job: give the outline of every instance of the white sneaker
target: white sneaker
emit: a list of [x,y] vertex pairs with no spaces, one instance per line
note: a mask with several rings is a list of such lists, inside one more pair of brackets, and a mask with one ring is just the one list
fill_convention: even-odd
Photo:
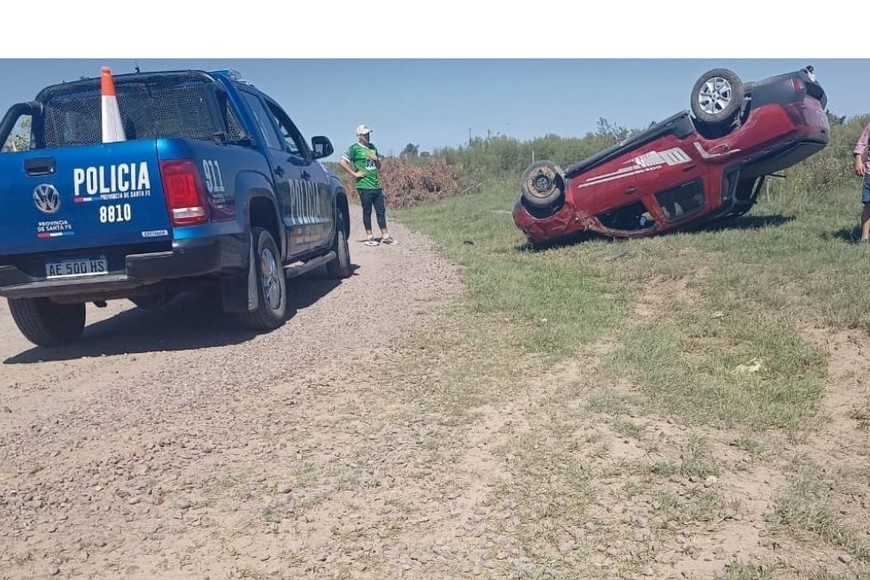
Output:
[[383,244],[390,245],[394,245],[398,243],[395,239],[390,236],[386,236],[381,239],[381,243]]
[[375,239],[373,238],[369,238],[363,243],[368,246],[378,246],[379,242]]

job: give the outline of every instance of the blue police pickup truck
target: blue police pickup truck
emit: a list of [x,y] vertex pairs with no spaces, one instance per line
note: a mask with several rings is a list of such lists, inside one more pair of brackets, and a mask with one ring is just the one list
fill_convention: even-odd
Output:
[[22,334],[36,345],[53,346],[79,340],[85,326],[86,302],[105,307],[107,299],[128,299],[144,309],[159,306],[181,291],[204,289],[219,292],[224,312],[234,313],[245,327],[265,331],[279,327],[287,317],[287,279],[321,266],[334,278],[350,277],[348,200],[340,180],[318,161],[334,152],[330,139],[317,135],[307,142],[281,105],[230,70],[210,72],[187,70],[116,75],[112,79],[124,140],[106,143],[101,124],[101,79],[86,79],[46,87],[32,101],[13,105],[0,123],[0,294],[8,299],[10,313]]

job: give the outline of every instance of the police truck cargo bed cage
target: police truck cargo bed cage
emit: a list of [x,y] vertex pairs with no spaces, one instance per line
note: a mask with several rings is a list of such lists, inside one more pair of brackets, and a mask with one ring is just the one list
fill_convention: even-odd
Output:
[[113,76],[106,68],[101,77],[60,84],[42,89],[33,101],[12,106],[0,124],[0,196],[5,210],[0,217],[0,295],[9,298],[11,312],[21,331],[36,345],[57,345],[77,339],[83,331],[85,303],[126,297],[142,307],[155,307],[183,290],[212,287],[220,291],[225,312],[237,313],[244,326],[267,330],[281,325],[287,313],[286,276],[324,264],[332,277],[350,276],[348,201],[340,181],[317,160],[333,153],[329,138],[316,136],[307,142],[284,109],[268,96],[230,72],[174,71]]

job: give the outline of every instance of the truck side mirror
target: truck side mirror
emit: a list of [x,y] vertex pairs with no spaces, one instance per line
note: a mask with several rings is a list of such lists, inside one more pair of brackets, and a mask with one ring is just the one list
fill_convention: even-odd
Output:
[[313,156],[316,159],[327,157],[335,151],[330,140],[324,136],[316,136],[311,139]]

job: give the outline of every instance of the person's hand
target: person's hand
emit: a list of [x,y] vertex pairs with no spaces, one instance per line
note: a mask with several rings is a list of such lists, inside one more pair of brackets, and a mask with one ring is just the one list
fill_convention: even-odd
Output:
[[855,168],[855,173],[862,178],[865,174],[865,166],[862,159],[860,157],[856,157]]
[[366,177],[367,173],[367,171],[363,171],[365,170],[361,171],[357,171],[359,172],[355,173],[355,177],[360,178],[362,178]]
[[374,160],[375,162],[378,158],[378,154],[376,152],[372,151],[368,151],[367,154],[367,158],[370,160]]

